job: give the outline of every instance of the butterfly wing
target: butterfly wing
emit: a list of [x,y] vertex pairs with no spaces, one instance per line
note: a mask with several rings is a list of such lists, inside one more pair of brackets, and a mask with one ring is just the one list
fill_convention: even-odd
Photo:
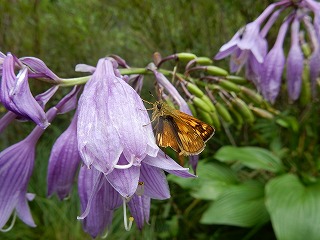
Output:
[[182,119],[173,117],[174,116],[167,115],[163,116],[160,116],[159,119],[156,134],[156,141],[159,146],[164,147],[170,147],[181,155],[193,155],[198,154],[203,151],[204,147],[205,147],[205,143],[201,136],[196,132],[192,126],[188,124]]
[[175,110],[174,117],[175,120],[178,121],[177,119],[179,119],[187,125],[188,125],[201,137],[204,142],[208,141],[214,134],[215,133],[215,129],[213,127],[194,117],[177,110]]
[[175,129],[174,123],[168,117],[164,116],[159,116],[158,122],[156,128],[156,142],[158,146],[163,147],[170,147],[177,152],[180,152],[180,148],[181,142],[177,133]]

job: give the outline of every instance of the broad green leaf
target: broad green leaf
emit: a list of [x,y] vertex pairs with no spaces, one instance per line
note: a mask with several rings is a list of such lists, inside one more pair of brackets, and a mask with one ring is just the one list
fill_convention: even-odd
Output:
[[194,179],[185,179],[177,177],[173,175],[168,176],[168,180],[170,180],[180,185],[181,187],[192,190],[191,195],[195,198],[203,199],[208,200],[213,200],[215,199],[231,186],[238,184],[238,181],[235,172],[225,165],[221,163],[217,163],[207,162],[201,161],[198,166],[198,177]]
[[225,191],[217,200],[212,203],[210,207],[206,210],[202,217],[200,222],[204,224],[221,224],[238,226],[245,227],[249,227],[266,223],[269,219],[269,216],[264,204],[264,186],[257,182],[252,181],[240,185],[234,186]]
[[283,166],[281,160],[271,152],[265,149],[257,147],[242,147],[226,146],[219,149],[219,150],[215,155],[216,159],[222,162],[228,162],[239,161],[244,165],[253,169],[262,169],[267,170],[271,172],[279,172],[283,170]]
[[270,180],[266,186],[266,206],[270,214],[273,227],[277,237],[280,240],[302,240],[300,239],[316,240],[320,239],[320,182],[307,186],[303,185],[296,175],[288,174]]

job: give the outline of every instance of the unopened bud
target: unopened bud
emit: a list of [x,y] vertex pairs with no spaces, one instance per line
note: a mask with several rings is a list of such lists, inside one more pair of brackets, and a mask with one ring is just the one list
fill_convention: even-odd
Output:
[[213,66],[207,66],[206,69],[207,73],[211,74],[209,75],[220,76],[226,76],[228,75],[228,71],[225,70],[219,67]]
[[236,84],[242,84],[240,85],[248,83],[248,80],[242,77],[238,76],[229,75],[225,77],[226,79]]
[[204,57],[199,57],[195,59],[196,62],[201,65],[209,65],[213,63],[213,62],[210,58]]
[[201,98],[203,101],[207,103],[211,110],[211,111],[216,112],[216,109],[210,98],[206,95],[203,95]]
[[204,95],[204,94],[200,88],[196,85],[192,83],[188,82],[186,85],[187,88],[190,92],[191,93],[200,98]]
[[242,116],[243,116],[244,120],[245,120],[250,123],[254,122],[255,119],[253,114],[251,110],[249,109],[248,105],[239,98],[234,98],[234,100],[232,102]]
[[272,114],[269,112],[263,109],[251,106],[250,107],[250,108],[255,115],[266,119],[272,119],[274,118],[273,114]]
[[182,52],[183,53],[177,53],[176,55],[179,60],[183,61],[187,61],[187,62],[196,58],[197,56],[194,54],[190,53],[186,53]]
[[221,128],[221,123],[218,115],[217,112],[211,112],[209,113],[212,119],[214,128],[217,130],[220,130]]
[[205,102],[201,99],[197,97],[194,97],[192,100],[195,106],[198,108],[202,109],[203,111],[210,112],[210,108],[206,102]]
[[232,123],[233,121],[231,116],[229,112],[225,106],[219,102],[216,102],[215,106],[218,113],[223,119],[224,121],[228,123]]
[[263,101],[263,97],[259,94],[251,89],[242,86],[241,89],[241,91],[244,95],[255,103],[257,104],[261,104]]
[[220,86],[224,89],[228,91],[232,91],[236,93],[239,93],[241,90],[239,86],[234,83],[231,82],[226,80],[221,80],[218,82]]

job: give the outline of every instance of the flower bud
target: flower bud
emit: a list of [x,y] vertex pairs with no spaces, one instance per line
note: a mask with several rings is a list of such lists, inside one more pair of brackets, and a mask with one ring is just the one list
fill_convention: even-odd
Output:
[[234,109],[234,107],[230,104],[228,107],[229,110],[232,115],[232,117],[233,121],[237,128],[241,128],[244,122],[242,115],[240,115],[238,111]]
[[221,123],[219,119],[219,117],[217,113],[218,112],[211,112],[209,113],[211,117],[213,122],[213,126],[218,130],[222,129],[221,128]]
[[186,53],[182,52],[183,53],[177,53],[176,56],[179,60],[184,61],[189,61],[195,59],[197,56],[194,54],[190,53]]
[[190,92],[191,93],[200,98],[204,95],[204,94],[200,88],[196,85],[192,83],[188,82],[186,85],[187,88]]
[[242,86],[241,89],[241,91],[244,95],[255,103],[257,104],[261,104],[263,101],[263,99],[261,95],[251,89]]
[[253,114],[251,110],[249,108],[247,104],[239,98],[234,98],[232,102],[239,112],[244,119],[245,120],[250,123],[254,122],[255,119]]
[[213,63],[213,62],[210,58],[204,57],[198,57],[195,59],[196,63],[197,63],[201,65],[209,65]]
[[216,102],[215,106],[219,115],[223,118],[223,120],[227,122],[228,123],[232,123],[233,121],[231,116],[226,107],[219,102]]
[[226,79],[236,84],[244,84],[248,83],[248,80],[242,77],[238,76],[229,75],[225,77]]
[[274,118],[273,114],[272,114],[269,112],[263,109],[251,106],[250,107],[250,108],[255,115],[266,119],[272,119]]
[[197,97],[194,97],[192,100],[195,106],[203,110],[203,111],[210,112],[211,109],[210,108],[206,102],[205,102],[201,99]]
[[220,86],[224,89],[228,91],[232,91],[236,93],[239,93],[241,90],[239,86],[234,83],[231,82],[226,80],[220,80],[219,83]]
[[228,75],[228,71],[225,70],[219,67],[213,66],[207,66],[206,68],[206,72],[210,74],[210,75],[219,76],[226,76]]
[[210,98],[206,95],[203,95],[201,98],[203,101],[207,103],[210,108],[212,112],[216,112],[216,109]]

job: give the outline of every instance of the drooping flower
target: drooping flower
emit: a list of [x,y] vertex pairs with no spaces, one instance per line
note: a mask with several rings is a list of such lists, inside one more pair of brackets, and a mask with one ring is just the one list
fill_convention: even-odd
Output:
[[[259,34],[261,25],[270,14],[276,6],[280,5],[282,3],[273,4],[269,5],[259,17],[254,21],[248,24],[243,28],[238,31],[229,42],[225,44],[220,48],[219,53],[215,57],[216,60],[222,59],[234,53],[234,59],[238,60],[233,62],[239,67],[245,64],[247,60],[249,53],[252,53],[256,60],[260,63],[262,63],[264,58],[264,51],[261,47],[265,41],[261,35]],[[235,70],[236,66],[233,66],[233,70]]]
[[[33,199],[33,195],[28,193],[27,190],[28,183],[33,170],[35,155],[35,148],[38,140],[45,130],[37,125],[34,130],[23,140],[11,146],[0,153],[0,213],[0,229],[2,229],[15,209],[17,214],[20,219],[30,226],[34,227],[35,225],[30,212],[27,202],[28,201]],[[58,113],[62,112],[64,108],[64,105],[68,105],[68,102],[73,100],[76,95],[77,91],[73,91],[65,96],[56,106],[49,109],[46,114],[48,121],[52,121]]]
[[[43,109],[45,109],[45,106],[46,104],[59,88],[58,86],[54,86],[52,87],[43,93],[40,94],[35,97],[35,99],[42,108]],[[9,111],[1,118],[0,119],[0,133],[15,119],[18,117],[16,113]],[[24,119],[20,116],[19,115],[19,120],[23,120]]]
[[28,72],[26,67],[21,70],[17,76],[15,75],[14,70],[14,58],[10,53],[4,58],[3,69],[3,73],[1,82],[0,93],[0,98],[3,105],[9,110],[20,116],[31,120],[44,129],[49,125],[46,115],[44,111],[34,98],[31,93],[28,82]]
[[77,132],[79,152],[84,162],[88,167],[93,166],[98,170],[107,174],[111,172],[116,167],[121,154],[124,154],[128,166],[139,164],[146,155],[156,156],[158,149],[155,143],[152,130],[147,112],[138,94],[121,77],[117,76],[116,64],[109,59],[100,59],[96,69],[90,80],[86,84],[83,92],[79,100]]
[[[123,201],[124,213],[127,203],[133,217],[136,222],[139,229],[142,229],[144,222],[149,222],[150,202],[151,199],[157,199],[162,200],[170,197],[169,187],[163,170],[181,177],[195,177],[189,173],[187,168],[183,168],[173,160],[167,156],[160,150],[157,157],[146,156],[141,162],[141,166],[132,166],[128,169],[115,169],[110,173],[105,175],[94,169],[81,169],[79,177],[79,193],[82,205],[83,214],[78,218],[87,220],[83,223],[88,225],[87,227],[89,233],[93,236],[101,235],[105,228],[109,225],[113,210],[119,207]],[[124,156],[121,156],[119,162],[120,165],[126,162]],[[125,229],[131,228],[127,224],[127,218],[125,214]],[[95,218],[96,224],[90,224],[91,218]],[[103,195],[107,192],[109,194]]]
[[281,78],[284,67],[285,61],[285,57],[283,49],[283,43],[289,24],[288,18],[281,26],[278,34],[277,39],[273,47],[267,55],[262,67],[261,74],[261,90],[264,97],[266,99],[273,103],[278,95],[280,90],[281,82]]
[[76,132],[77,120],[77,113],[73,118],[71,123],[65,132],[62,133],[56,141],[52,148],[49,160],[48,167],[47,181],[48,185],[47,195],[51,196],[55,191],[61,200],[65,198],[69,195],[74,179],[77,170],[80,163],[80,156],[78,151],[77,136]]
[[304,60],[303,54],[299,44],[299,21],[296,16],[291,26],[291,47],[288,54],[287,59],[287,79],[288,93],[289,97],[291,100],[295,100],[299,97],[301,89],[302,79],[302,75]]
[[81,205],[82,212],[85,212],[89,204],[88,212],[83,220],[83,226],[84,230],[88,233],[94,238],[103,233],[107,227],[111,224],[113,215],[114,208],[115,209],[122,205],[122,200],[119,193],[114,190],[114,189],[103,176],[103,173],[99,172],[95,168],[89,169],[83,166],[80,170],[78,180],[78,189]]

